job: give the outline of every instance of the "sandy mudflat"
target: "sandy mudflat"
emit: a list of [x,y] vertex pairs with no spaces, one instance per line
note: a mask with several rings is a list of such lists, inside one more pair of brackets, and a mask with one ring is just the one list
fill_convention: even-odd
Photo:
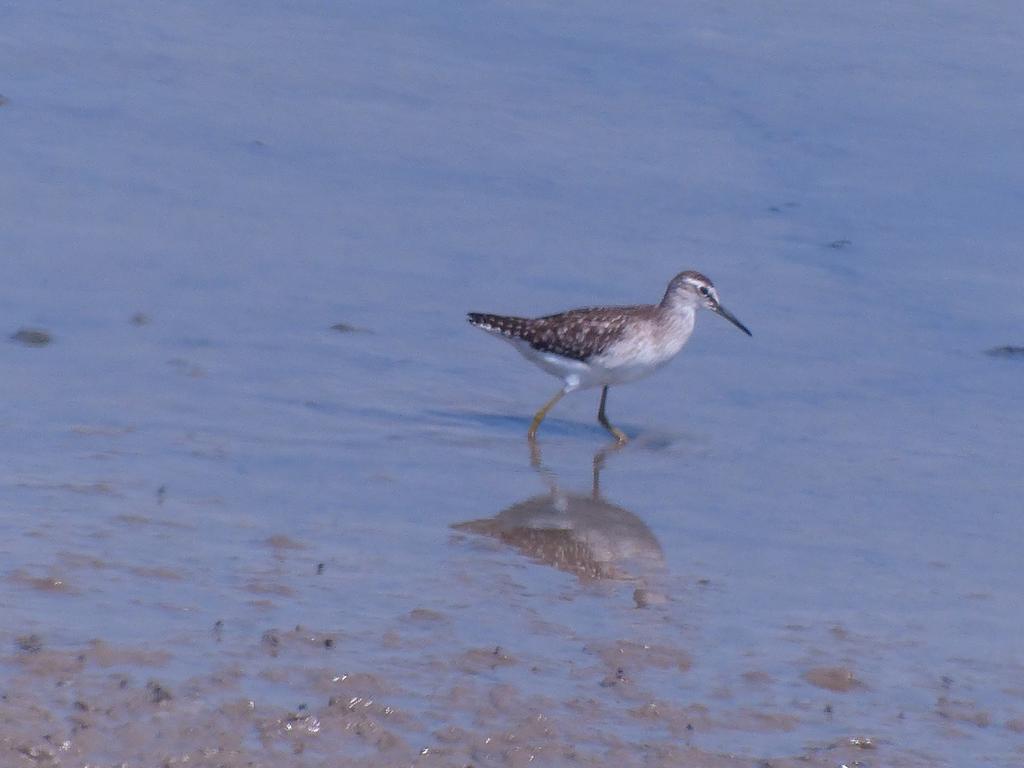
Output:
[[[941,764],[941,738],[932,756],[914,753],[851,729],[849,738],[812,746],[796,754],[731,754],[699,747],[707,734],[749,736],[790,731],[802,720],[827,716],[798,705],[788,714],[761,706],[773,684],[751,673],[745,690],[722,692],[713,701],[662,701],[638,681],[647,673],[686,675],[692,662],[683,649],[653,648],[630,642],[605,642],[582,648],[574,676],[588,683],[568,697],[530,693],[531,686],[502,681],[494,672],[509,668],[525,679],[545,674],[542,668],[504,648],[473,649],[446,657],[433,647],[426,658],[399,652],[391,669],[359,669],[358,663],[341,663],[344,654],[328,632],[270,630],[249,642],[250,662],[229,665],[211,674],[167,684],[168,653],[94,642],[78,651],[22,650],[4,660],[10,674],[0,704],[0,763],[11,768],[59,766],[210,766],[485,766],[570,765],[593,766],[708,766],[712,768],[861,765],[926,766]],[[252,693],[270,684],[296,694],[296,705],[288,709],[268,704]],[[394,633],[383,641],[394,649],[413,649]],[[641,741],[633,740],[639,726],[647,736]]]

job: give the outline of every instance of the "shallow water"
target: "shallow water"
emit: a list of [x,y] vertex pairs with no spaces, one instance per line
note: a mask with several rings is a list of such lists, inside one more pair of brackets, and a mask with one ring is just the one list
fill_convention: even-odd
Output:
[[[49,344],[2,343],[0,669],[6,695],[0,747],[23,764],[154,764],[188,755],[193,764],[424,764],[745,765],[1018,765],[1024,757],[1024,582],[1020,573],[1024,367],[987,349],[1020,345],[1022,117],[1019,19],[985,3],[968,8],[863,4],[837,12],[787,2],[759,15],[702,4],[565,8],[539,3],[465,7],[261,2],[204,9],[113,3],[86,10],[43,1],[10,12],[1,59],[0,139],[11,148],[0,193],[5,331],[46,330]],[[609,452],[592,391],[567,397],[542,426],[538,457],[524,440],[531,414],[558,385],[462,319],[466,309],[536,315],[582,304],[653,301],[683,268],[705,271],[754,338],[706,315],[680,358],[653,378],[612,391],[608,412],[635,440]]]

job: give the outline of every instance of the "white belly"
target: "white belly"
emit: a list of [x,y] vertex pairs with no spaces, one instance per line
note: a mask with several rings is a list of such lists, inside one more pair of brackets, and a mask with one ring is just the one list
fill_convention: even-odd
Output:
[[627,336],[614,344],[603,353],[584,362],[536,350],[523,340],[509,339],[522,355],[547,372],[562,379],[568,389],[616,385],[637,380],[653,373],[665,365],[682,349],[692,332],[694,324],[694,315],[691,311],[673,318],[669,328],[664,325],[657,327],[652,323],[644,323]]
[[538,351],[521,339],[509,339],[521,354],[543,370],[563,380],[567,388],[574,389],[598,386],[600,382],[593,380],[594,369],[589,365],[581,361],[563,357],[555,354]]

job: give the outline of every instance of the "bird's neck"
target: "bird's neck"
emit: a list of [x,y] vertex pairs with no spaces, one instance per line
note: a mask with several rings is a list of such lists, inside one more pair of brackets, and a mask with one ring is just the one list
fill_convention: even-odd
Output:
[[697,310],[697,305],[690,295],[675,291],[670,288],[665,294],[658,306],[662,310],[677,313],[687,313],[692,315]]
[[692,324],[698,307],[694,303],[668,293],[658,306],[658,312],[663,321],[682,321]]
[[663,304],[658,306],[658,324],[663,328],[686,337],[692,332],[695,322],[697,307],[690,303],[680,302],[667,306]]

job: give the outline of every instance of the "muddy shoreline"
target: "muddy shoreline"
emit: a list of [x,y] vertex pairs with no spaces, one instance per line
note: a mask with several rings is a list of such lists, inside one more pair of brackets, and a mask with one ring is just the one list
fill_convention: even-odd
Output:
[[[648,676],[685,676],[699,662],[683,649],[631,641],[582,643],[571,674],[578,684],[562,696],[536,693],[529,682],[555,660],[518,655],[515,645],[452,651],[390,632],[377,641],[394,652],[393,663],[383,668],[363,667],[341,632],[269,629],[254,638],[230,638],[230,653],[212,632],[208,651],[234,659],[209,674],[172,681],[167,674],[173,651],[135,648],[95,641],[78,650],[52,650],[38,643],[18,648],[0,661],[6,677],[0,701],[0,764],[28,768],[67,766],[221,766],[475,766],[580,765],[665,766],[696,765],[726,768],[864,765],[919,767],[953,764],[943,756],[943,741],[956,741],[965,729],[992,728],[1024,732],[1024,719],[995,724],[979,709],[949,693],[937,696],[934,711],[924,714],[935,723],[934,751],[924,754],[875,735],[841,723],[845,696],[857,695],[848,669],[809,670],[806,676],[819,691],[818,701],[777,706],[778,680],[753,668],[739,676],[736,691],[719,691],[713,699],[662,700],[644,683]],[[808,719],[821,719],[849,735],[790,754],[731,752],[702,747],[708,736],[786,733]],[[425,609],[402,620],[406,626],[444,622],[447,617]],[[283,690],[294,699],[290,708],[274,704]],[[895,719],[919,718],[922,713],[892,713]],[[260,698],[270,685],[278,693]]]

